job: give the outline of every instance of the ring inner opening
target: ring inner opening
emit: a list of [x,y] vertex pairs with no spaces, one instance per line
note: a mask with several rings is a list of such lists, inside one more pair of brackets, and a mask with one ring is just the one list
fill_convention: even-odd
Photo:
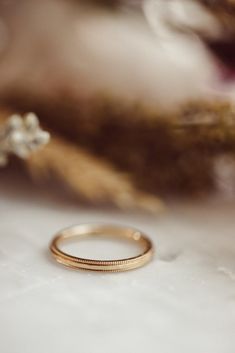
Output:
[[61,242],[59,248],[64,252],[70,255],[82,258],[85,258],[97,260],[117,260],[136,256],[142,253],[145,249],[141,243],[124,237],[118,237],[103,235],[95,236],[97,235],[87,235],[85,236],[76,236],[69,238],[65,239]]

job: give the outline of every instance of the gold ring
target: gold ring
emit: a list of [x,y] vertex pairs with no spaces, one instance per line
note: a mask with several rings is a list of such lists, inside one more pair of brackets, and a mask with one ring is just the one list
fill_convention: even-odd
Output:
[[[151,241],[148,237],[138,230],[132,228],[119,226],[96,224],[84,224],[71,227],[61,231],[54,237],[50,245],[50,250],[56,261],[64,265],[74,269],[79,269],[95,271],[118,272],[130,270],[143,266],[150,261],[153,255],[153,246]],[[59,249],[59,245],[68,239],[73,239],[76,237],[80,238],[84,236],[112,236],[132,240],[130,241],[136,242],[141,246],[142,252],[136,256],[127,258],[114,260],[104,260],[89,259],[73,256]]]

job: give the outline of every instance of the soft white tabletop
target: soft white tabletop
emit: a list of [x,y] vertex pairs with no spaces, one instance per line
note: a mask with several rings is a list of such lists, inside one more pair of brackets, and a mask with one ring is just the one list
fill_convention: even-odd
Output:
[[[34,188],[17,179],[13,181],[7,174],[0,173],[0,318],[1,332],[0,349],[2,353],[65,353],[111,353],[129,352],[143,353],[234,353],[235,349],[235,233],[234,228],[235,204],[221,204],[211,202],[203,205],[189,206],[174,206],[164,215],[157,217],[134,215],[126,215],[113,211],[99,211],[79,209],[76,205],[65,201],[61,196]],[[138,270],[115,274],[103,274],[69,270],[55,263],[48,254],[48,244],[55,232],[72,224],[99,221],[126,224],[142,229],[152,238],[157,248],[156,256],[150,264]],[[102,244],[103,248],[98,246],[93,251],[95,255],[113,254],[114,246],[117,252],[130,251],[119,244]],[[90,251],[83,243],[81,251]]]

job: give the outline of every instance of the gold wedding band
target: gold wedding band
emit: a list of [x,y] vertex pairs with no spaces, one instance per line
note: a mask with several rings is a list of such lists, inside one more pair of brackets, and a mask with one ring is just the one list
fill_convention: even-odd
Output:
[[[118,272],[131,270],[142,266],[149,262],[153,255],[153,246],[151,240],[141,232],[135,229],[127,227],[99,224],[85,224],[81,225],[77,225],[63,230],[56,234],[50,245],[50,250],[56,261],[68,267],[75,269],[81,269],[95,271]],[[60,249],[60,244],[68,240],[74,240],[74,238],[78,237],[78,239],[85,236],[100,236],[115,237],[127,239],[139,244],[143,250],[139,255],[132,257],[114,260],[101,260],[82,258],[70,255]]]

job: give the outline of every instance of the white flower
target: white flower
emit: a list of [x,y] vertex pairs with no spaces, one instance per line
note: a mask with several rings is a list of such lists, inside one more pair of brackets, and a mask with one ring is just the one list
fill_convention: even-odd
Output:
[[49,142],[50,136],[48,132],[44,131],[40,128],[39,123],[37,116],[33,113],[29,113],[22,117],[19,115],[15,114],[11,116],[4,127],[0,133],[0,166],[5,166],[8,161],[8,154],[14,154],[20,158],[25,159],[34,151],[38,149],[43,146]]

